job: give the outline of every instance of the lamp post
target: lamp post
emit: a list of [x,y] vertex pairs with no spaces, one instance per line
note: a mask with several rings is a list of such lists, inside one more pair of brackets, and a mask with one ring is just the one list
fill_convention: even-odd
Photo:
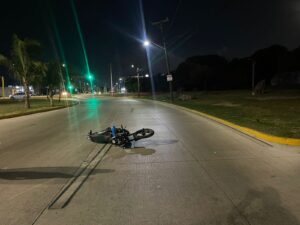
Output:
[[124,82],[122,77],[120,77],[119,80],[119,91],[121,94],[122,90],[121,92],[122,88],[122,80]]
[[[139,73],[141,70],[138,66],[136,69],[137,76],[135,77],[137,77],[138,89],[138,97],[140,97],[140,79],[139,81],[140,76]],[[131,68],[135,68],[135,67],[132,63]]]
[[90,83],[91,92],[93,95],[93,83],[92,82],[94,78],[93,74],[89,73],[87,75],[87,79],[88,79]]
[[110,62],[110,77],[111,87],[110,92],[113,97],[114,89],[113,83],[113,79],[112,76],[113,78],[112,69],[112,65]]
[[145,48],[146,47],[147,47],[151,45],[151,44],[163,50],[165,55],[166,64],[167,72],[167,81],[169,82],[170,98],[173,103],[173,97],[172,84],[173,78],[171,74],[170,73],[170,65],[168,55],[166,44],[165,40],[163,40],[163,46],[160,45],[148,40],[145,40],[143,44]]
[[72,84],[70,83],[69,82],[68,88],[70,92],[71,96],[72,94],[73,88],[74,88]]
[[167,81],[169,82],[170,96],[171,102],[173,102],[173,97],[172,84],[173,78],[171,74],[170,73],[170,66],[167,49],[164,33],[164,24],[169,22],[169,18],[168,17],[164,19],[159,21],[153,22],[152,23],[153,26],[157,26],[160,30],[161,31],[162,39],[163,46],[161,46],[152,42],[151,42],[148,40],[147,39],[144,43],[144,46],[149,46],[150,44],[151,43],[160,48],[163,49],[165,55],[167,70]]

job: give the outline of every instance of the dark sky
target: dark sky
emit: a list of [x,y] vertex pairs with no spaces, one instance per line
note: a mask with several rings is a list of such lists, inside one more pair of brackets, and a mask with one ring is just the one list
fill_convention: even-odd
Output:
[[[151,22],[169,17],[170,21],[165,28],[166,39],[170,50],[170,61],[173,69],[188,57],[195,55],[214,54],[219,54],[228,58],[249,56],[257,49],[267,47],[273,44],[280,44],[292,49],[300,46],[300,1],[295,0],[161,0],[143,0],[142,5],[148,37],[153,41],[161,44],[160,30],[156,27],[152,26]],[[132,63],[147,69],[147,63],[146,52],[139,40],[143,39],[143,30],[140,0],[74,0],[91,70],[96,76],[105,80],[108,74],[109,63],[112,62],[115,77],[127,75],[133,73],[130,67]],[[12,34],[16,33],[22,38],[30,38],[39,40],[43,45],[46,59],[51,59],[58,55],[61,59],[61,51],[65,56],[65,61],[84,73],[86,71],[85,62],[80,40],[70,0],[11,0],[7,1],[3,0],[1,4],[0,19],[0,53],[9,54]],[[153,47],[149,50],[155,73],[165,72],[165,63],[161,50]],[[61,49],[59,43],[59,38],[61,43]]]

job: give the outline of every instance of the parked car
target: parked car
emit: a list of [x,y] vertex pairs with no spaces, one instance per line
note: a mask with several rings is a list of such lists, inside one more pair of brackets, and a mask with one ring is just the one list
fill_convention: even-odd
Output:
[[26,96],[24,92],[17,92],[17,93],[10,95],[9,94],[9,99],[14,100],[22,100],[26,98]]
[[66,98],[73,97],[70,95],[72,94],[66,91],[62,91],[61,94],[62,97],[68,97]]

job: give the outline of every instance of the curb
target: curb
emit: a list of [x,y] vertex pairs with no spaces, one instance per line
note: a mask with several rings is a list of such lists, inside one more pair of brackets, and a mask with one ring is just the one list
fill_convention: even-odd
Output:
[[76,105],[80,103],[78,101],[74,101],[75,103],[70,105],[64,106],[58,106],[51,108],[45,108],[39,109],[35,111],[31,111],[27,112],[14,114],[2,116],[0,116],[0,120],[5,119],[13,118],[18,117],[29,115],[37,113],[39,113],[51,111],[62,109],[75,106]]
[[[292,138],[288,138],[275,136],[264,133],[247,127],[240,126],[231,122],[219,118],[202,112],[191,109],[173,104],[165,102],[155,101],[157,102],[164,105],[175,107],[179,108],[179,109],[193,113],[209,119],[227,126],[239,131],[252,137],[266,141],[275,143],[280,144],[294,146],[300,146],[300,139]],[[150,100],[148,101],[152,101],[154,100]]]

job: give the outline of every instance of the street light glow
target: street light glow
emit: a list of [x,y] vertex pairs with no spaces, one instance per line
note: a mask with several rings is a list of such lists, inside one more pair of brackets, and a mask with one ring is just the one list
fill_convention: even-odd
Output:
[[145,74],[145,77],[148,78],[149,76],[149,74]]
[[132,63],[131,68],[134,68],[134,65]]
[[87,76],[87,79],[91,81],[91,79],[92,81],[94,77],[93,74],[89,73],[85,76]]
[[149,46],[150,45],[150,41],[149,40],[145,40],[143,44],[145,47]]

